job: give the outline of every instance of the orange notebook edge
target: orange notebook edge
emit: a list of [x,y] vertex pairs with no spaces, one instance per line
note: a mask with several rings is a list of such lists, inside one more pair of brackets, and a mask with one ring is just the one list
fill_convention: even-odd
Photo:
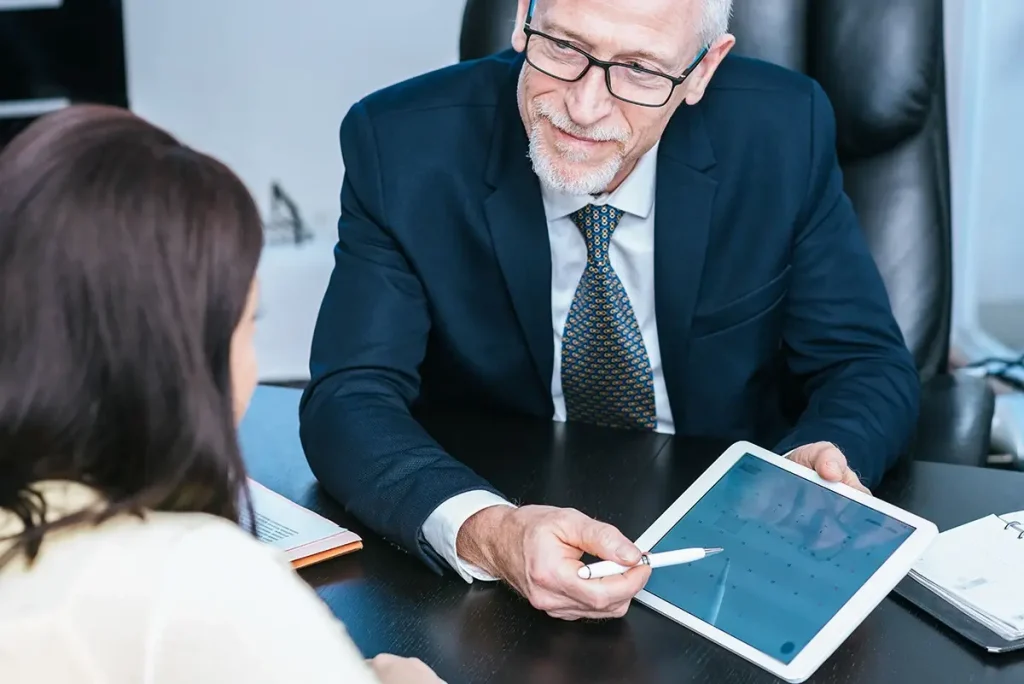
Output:
[[291,565],[296,570],[362,549],[364,543],[360,540],[355,541],[317,553],[290,561]]
[[[312,553],[288,560],[295,570],[363,549],[363,541],[357,533],[339,525],[333,521],[267,487],[249,476],[248,483],[251,487],[257,487],[268,496],[274,500],[292,508],[297,509],[303,514],[324,521],[338,530],[333,534],[310,541],[283,551],[288,555],[293,557],[297,552],[302,554],[303,547],[314,547]],[[340,541],[336,546],[331,543],[335,540]],[[314,550],[318,548],[323,550]]]

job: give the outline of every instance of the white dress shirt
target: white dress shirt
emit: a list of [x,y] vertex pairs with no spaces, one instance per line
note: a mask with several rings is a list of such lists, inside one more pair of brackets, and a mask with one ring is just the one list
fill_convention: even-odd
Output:
[[[674,426],[662,367],[655,311],[654,270],[654,212],[658,148],[657,144],[638,161],[634,169],[615,191],[595,197],[568,195],[542,187],[542,197],[547,221],[552,263],[552,327],[554,343],[554,360],[551,387],[555,421],[566,420],[566,409],[560,374],[562,337],[566,319],[587,259],[587,248],[582,234],[570,218],[571,214],[589,204],[597,206],[610,204],[624,213],[610,240],[609,255],[611,266],[618,276],[632,305],[653,372],[657,425],[657,432],[674,433]],[[439,554],[469,583],[474,579],[490,581],[496,579],[457,558],[456,543],[458,531],[467,519],[482,509],[495,505],[513,505],[506,500],[490,492],[478,490],[457,495],[442,503],[426,520],[422,530],[427,543]]]

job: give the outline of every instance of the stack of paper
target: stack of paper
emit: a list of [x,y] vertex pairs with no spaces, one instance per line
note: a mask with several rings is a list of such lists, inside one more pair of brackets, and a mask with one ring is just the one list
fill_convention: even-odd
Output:
[[912,570],[910,576],[971,617],[1008,641],[1024,638],[1024,538],[1019,537],[1024,529],[1024,511],[1002,516],[991,515],[942,533]]
[[[250,479],[249,490],[256,520],[255,529],[259,540],[280,549],[295,568],[300,568],[361,549],[363,541],[357,534],[283,497]],[[242,525],[248,528],[248,517],[243,509]]]

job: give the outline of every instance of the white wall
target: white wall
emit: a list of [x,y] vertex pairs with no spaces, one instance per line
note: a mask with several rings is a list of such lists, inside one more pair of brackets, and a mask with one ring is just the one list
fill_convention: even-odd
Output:
[[264,379],[306,378],[309,342],[316,313],[329,274],[342,168],[338,144],[338,125],[350,105],[364,95],[386,85],[456,61],[462,0],[124,0],[129,99],[133,110],[180,137],[186,143],[220,158],[240,175],[267,214],[271,181],[280,181],[321,240],[300,249],[273,246],[265,252],[261,270],[263,316],[257,340]]
[[954,226],[954,321],[957,327],[955,340],[971,358],[1008,353],[978,327],[978,313],[980,306],[1006,302],[1024,302],[1024,276],[1020,275],[1024,256],[1024,12],[1021,0],[945,0]]
[[973,157],[969,163],[967,172],[973,175],[970,226],[977,247],[978,269],[977,298],[982,303],[1024,299],[1024,155],[1024,3],[1019,0],[984,0],[971,5],[980,15],[981,30],[976,71],[968,77],[977,79],[977,105],[972,146]]

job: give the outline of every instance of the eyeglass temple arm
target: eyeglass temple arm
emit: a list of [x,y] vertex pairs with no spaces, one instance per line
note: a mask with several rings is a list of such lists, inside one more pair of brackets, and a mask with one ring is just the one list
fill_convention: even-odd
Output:
[[705,45],[700,51],[689,66],[685,69],[684,76],[689,75],[699,64],[709,52],[709,47]]

